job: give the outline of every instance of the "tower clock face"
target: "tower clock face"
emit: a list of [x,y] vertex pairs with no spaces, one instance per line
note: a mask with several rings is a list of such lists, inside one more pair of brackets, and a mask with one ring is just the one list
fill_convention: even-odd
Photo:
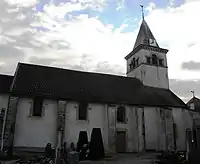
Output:
[[156,40],[154,39],[149,39],[149,44],[152,46],[156,46]]

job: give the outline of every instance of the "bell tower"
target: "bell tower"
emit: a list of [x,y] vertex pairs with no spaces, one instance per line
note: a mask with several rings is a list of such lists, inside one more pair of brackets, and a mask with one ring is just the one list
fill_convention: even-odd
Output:
[[169,89],[168,69],[167,64],[167,59],[166,55],[168,51],[167,49],[160,48],[148,25],[144,19],[144,16],[142,22],[133,50],[125,57],[125,58],[127,62],[127,76],[130,77],[135,77],[141,80],[144,85],[149,86],[161,88]]

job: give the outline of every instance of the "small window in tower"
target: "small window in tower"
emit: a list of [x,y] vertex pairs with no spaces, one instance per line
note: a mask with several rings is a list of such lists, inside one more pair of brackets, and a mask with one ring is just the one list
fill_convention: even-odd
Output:
[[117,109],[117,122],[124,123],[126,122],[126,116],[125,107],[123,106],[119,106]]
[[137,58],[136,61],[136,66],[140,65],[139,64],[139,58]]
[[164,60],[163,59],[159,59],[159,64],[160,66],[164,66]]
[[148,39],[144,39],[143,42],[144,44],[148,45],[149,44],[149,40]]
[[133,69],[135,66],[135,59],[134,57],[131,61],[130,68],[131,69]]
[[153,65],[157,65],[158,63],[158,59],[156,55],[154,53],[152,56],[152,63]]
[[151,58],[150,57],[146,57],[147,63],[147,64],[151,64]]

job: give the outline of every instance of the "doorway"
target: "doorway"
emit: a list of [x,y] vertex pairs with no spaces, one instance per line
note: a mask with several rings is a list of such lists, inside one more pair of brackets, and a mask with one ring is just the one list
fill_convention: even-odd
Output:
[[126,152],[126,131],[117,131],[116,142],[116,150],[118,153],[122,153]]

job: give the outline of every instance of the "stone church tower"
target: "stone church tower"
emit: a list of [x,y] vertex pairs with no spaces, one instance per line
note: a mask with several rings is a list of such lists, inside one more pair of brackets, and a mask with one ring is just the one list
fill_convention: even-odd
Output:
[[169,87],[168,71],[166,53],[167,55],[168,50],[166,49],[160,48],[149,27],[144,19],[143,20],[133,49],[125,58],[127,61],[127,76],[130,77],[135,77],[139,79],[143,82],[144,85],[149,86],[168,89]]

